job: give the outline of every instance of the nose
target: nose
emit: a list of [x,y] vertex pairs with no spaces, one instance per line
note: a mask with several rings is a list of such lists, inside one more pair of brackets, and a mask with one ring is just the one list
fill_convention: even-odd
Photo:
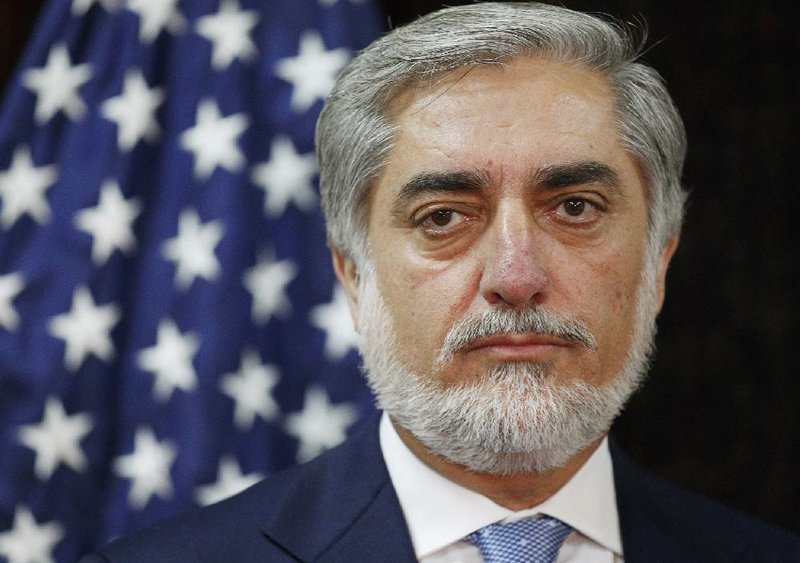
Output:
[[547,269],[542,256],[542,249],[533,228],[533,220],[521,205],[514,208],[499,212],[488,229],[484,251],[484,266],[480,283],[480,292],[484,299],[492,305],[516,308],[525,308],[545,301],[549,284]]

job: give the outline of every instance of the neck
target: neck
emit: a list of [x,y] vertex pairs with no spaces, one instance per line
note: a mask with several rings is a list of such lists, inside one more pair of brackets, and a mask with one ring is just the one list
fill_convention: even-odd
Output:
[[476,472],[464,466],[449,461],[429,450],[407,430],[393,423],[398,435],[407,447],[426,465],[449,480],[478,493],[509,510],[518,511],[536,506],[547,500],[567,483],[591,456],[603,440],[602,436],[568,460],[563,466],[539,473],[528,473],[508,475],[499,475]]

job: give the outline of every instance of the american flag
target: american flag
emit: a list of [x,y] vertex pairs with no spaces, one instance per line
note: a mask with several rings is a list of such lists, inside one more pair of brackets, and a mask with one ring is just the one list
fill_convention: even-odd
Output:
[[368,0],[51,0],[44,9],[0,113],[0,562],[72,561],[95,546],[184,509],[216,501],[283,467],[310,459],[341,441],[350,427],[374,407],[357,369],[356,336],[330,267],[316,183],[313,134],[317,113],[338,72],[354,53],[378,35],[382,27],[378,8]]

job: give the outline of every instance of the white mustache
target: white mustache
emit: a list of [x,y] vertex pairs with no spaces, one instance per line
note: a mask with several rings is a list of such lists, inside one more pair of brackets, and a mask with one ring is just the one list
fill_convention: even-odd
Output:
[[564,318],[542,307],[537,307],[519,311],[508,309],[495,309],[466,317],[454,324],[445,337],[438,359],[440,364],[446,362],[458,351],[480,339],[499,334],[519,334],[534,333],[538,335],[554,337],[569,342],[580,344],[591,350],[597,350],[596,340],[585,324],[575,318]]

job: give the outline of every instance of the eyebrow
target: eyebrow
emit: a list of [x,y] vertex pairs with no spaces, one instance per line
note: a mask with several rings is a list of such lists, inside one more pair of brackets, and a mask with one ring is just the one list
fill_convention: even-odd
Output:
[[488,174],[476,171],[456,171],[434,172],[426,171],[416,175],[402,185],[397,194],[392,205],[392,214],[396,216],[402,216],[405,209],[409,203],[423,196],[446,193],[470,193],[479,191],[489,184]]
[[588,184],[599,184],[619,191],[621,182],[619,175],[610,165],[597,161],[582,161],[571,163],[551,165],[538,169],[532,174],[531,185],[538,188],[549,189],[558,189],[571,186],[576,186]]
[[[429,171],[418,173],[402,185],[394,199],[391,213],[396,217],[402,217],[407,206],[418,198],[434,194],[471,193],[478,192],[491,183],[488,172],[466,170],[437,172]],[[550,165],[533,171],[529,185],[534,189],[558,189],[566,187],[590,184],[597,184],[620,191],[620,179],[618,174],[610,165],[597,161],[581,161],[570,163]]]

